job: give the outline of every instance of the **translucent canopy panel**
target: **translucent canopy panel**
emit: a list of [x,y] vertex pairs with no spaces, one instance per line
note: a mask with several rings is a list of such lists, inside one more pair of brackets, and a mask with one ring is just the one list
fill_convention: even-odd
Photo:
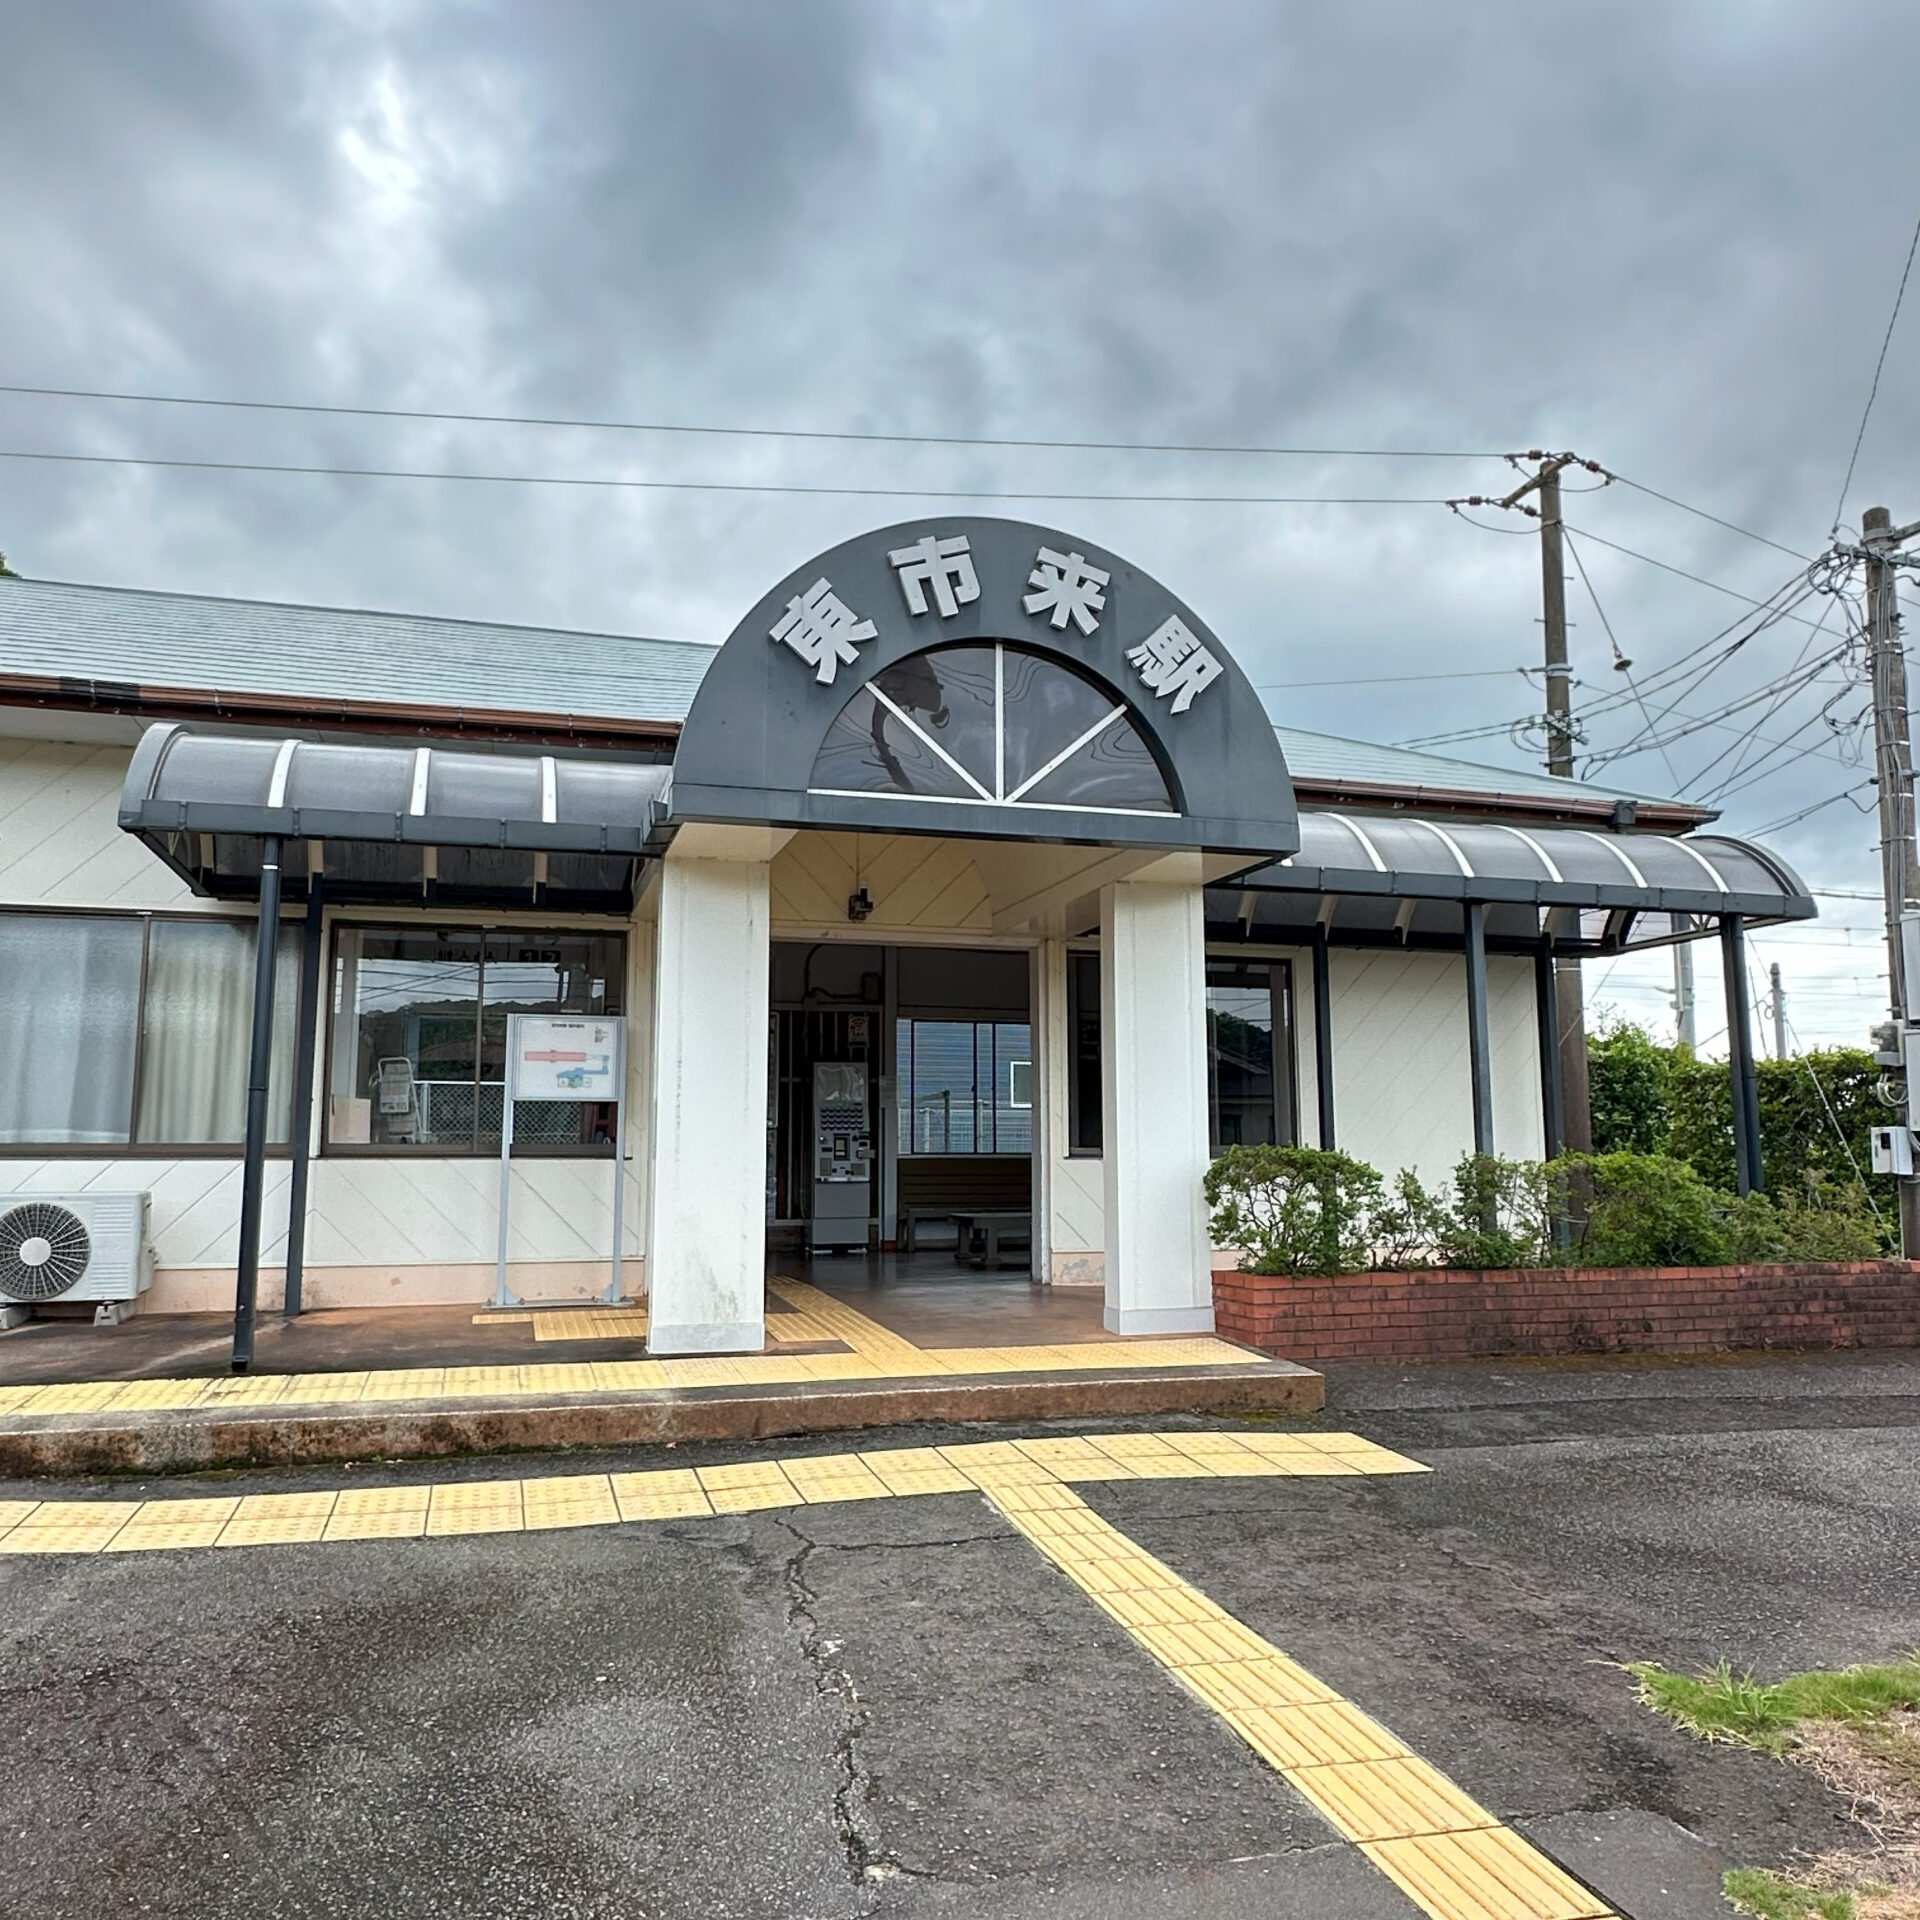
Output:
[[144,838],[202,893],[247,895],[257,888],[264,837],[282,838],[284,872],[295,884],[311,870],[327,872],[330,893],[337,899],[428,898],[482,903],[571,902],[580,910],[618,910],[631,896],[635,862],[647,852],[670,776],[664,767],[528,753],[473,753],[425,747],[350,745],[201,733],[170,724],[148,729],[133,757],[122,794],[120,825]]
[[952,646],[910,655],[861,684],[829,727],[815,761],[809,788],[816,793],[885,795],[900,799],[1107,812],[1173,814],[1178,811],[1165,775],[1122,701],[1055,659],[998,643]]
[[1302,848],[1294,858],[1257,869],[1227,888],[1209,889],[1207,918],[1215,927],[1232,920],[1246,938],[1289,939],[1308,935],[1317,921],[1341,939],[1458,943],[1465,901],[1485,903],[1490,941],[1535,942],[1548,932],[1563,946],[1603,950],[1700,936],[1731,914],[1759,923],[1814,917],[1814,903],[1793,870],[1764,849],[1719,834],[1685,836],[1510,826],[1497,823],[1304,811],[1300,817]]

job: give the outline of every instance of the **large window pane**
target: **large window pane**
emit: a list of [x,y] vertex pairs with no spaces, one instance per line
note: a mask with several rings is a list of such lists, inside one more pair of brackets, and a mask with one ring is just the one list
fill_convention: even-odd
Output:
[[474,1143],[477,1084],[480,935],[475,929],[410,932],[355,930],[342,933],[335,972],[333,1069],[330,1076],[329,1137],[335,1143],[470,1150]]
[[1068,1086],[1070,1153],[1099,1154],[1102,1149],[1102,1064],[1099,954],[1075,951],[1067,956],[1069,1073]]
[[[142,1045],[136,1139],[146,1146],[239,1145],[244,1141],[255,963],[255,926],[238,920],[156,920],[151,924],[141,1036]],[[289,1137],[292,1044],[297,1015],[299,935],[286,927],[278,939],[269,1094],[269,1140],[283,1144]]]
[[[557,1013],[600,1014],[619,1010],[622,943],[617,937],[509,931],[490,932],[483,952],[478,1137],[479,1145],[497,1152],[500,1140],[507,1020],[511,1013]],[[612,1142],[618,1113],[613,1102],[516,1101],[515,1152]]]
[[[497,1154],[500,1141],[507,1020],[515,1012],[620,1014],[625,946],[620,936],[534,930],[467,928],[420,930],[343,929],[336,946],[329,1144]],[[519,1102],[515,1119],[515,1152],[610,1145],[617,1126],[614,1103]]]
[[1233,1145],[1291,1144],[1293,1137],[1291,1048],[1288,996],[1289,972],[1284,963],[1247,963],[1211,959],[1207,964],[1207,1025],[1210,1134],[1214,1153]]
[[1026,1153],[1031,1152],[1031,1033],[1027,1023],[903,1018],[897,1022],[897,1091],[900,1152],[907,1155]]
[[132,1098],[144,926],[137,918],[0,914],[0,1144],[114,1145],[127,1142]]

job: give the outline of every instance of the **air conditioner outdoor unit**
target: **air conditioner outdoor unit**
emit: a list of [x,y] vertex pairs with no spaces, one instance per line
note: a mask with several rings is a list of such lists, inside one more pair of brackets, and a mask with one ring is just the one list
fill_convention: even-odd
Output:
[[0,1196],[0,1311],[14,1322],[38,1306],[94,1304],[96,1323],[117,1322],[131,1302],[152,1284],[152,1259],[148,1231],[150,1196],[143,1191]]

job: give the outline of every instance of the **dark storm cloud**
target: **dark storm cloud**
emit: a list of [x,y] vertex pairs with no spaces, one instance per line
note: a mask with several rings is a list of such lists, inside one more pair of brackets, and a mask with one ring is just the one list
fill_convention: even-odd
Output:
[[[0,328],[6,377],[58,384],[657,419],[1051,436],[1485,448],[1575,444],[1622,471],[1812,553],[1823,540],[1920,191],[1899,41],[1906,10],[1886,5],[1345,6],[1106,0],[694,0],[637,6],[210,0],[1,4],[0,161],[9,190]],[[0,467],[0,546],[41,574],[716,637],[788,565],[910,503],[515,489]],[[1538,656],[1537,568],[1530,542],[1473,531],[1439,509],[1060,506],[1030,512],[1136,554],[1198,603],[1262,682],[1516,667]],[[193,414],[0,401],[0,444],[368,464],[887,486],[1436,495],[1497,488],[1498,464],[1163,458],[744,444]],[[1519,678],[1274,694],[1293,723],[1392,739],[1517,718],[1538,702]],[[1571,503],[1574,524],[1757,596],[1788,578],[1793,561],[1619,488]],[[1705,639],[1739,604],[1591,544],[1587,562],[1622,645],[1643,673]],[[1848,512],[1876,498],[1918,513],[1919,313],[1897,339]],[[1845,802],[1786,835],[1802,864],[1850,884],[1871,875],[1870,829]],[[1774,819],[1859,779],[1829,748],[1736,799],[1736,824]],[[1621,783],[1659,789],[1692,778],[1732,736],[1711,732],[1611,769]],[[1575,657],[1591,701],[1620,691],[1604,632],[1574,580]],[[1780,671],[1809,636],[1783,626],[1727,670],[1726,693]],[[1622,741],[1639,720],[1626,708],[1595,719],[1595,744]],[[1766,724],[1786,736],[1814,711],[1811,695]],[[1528,753],[1498,738],[1462,750],[1499,761]]]

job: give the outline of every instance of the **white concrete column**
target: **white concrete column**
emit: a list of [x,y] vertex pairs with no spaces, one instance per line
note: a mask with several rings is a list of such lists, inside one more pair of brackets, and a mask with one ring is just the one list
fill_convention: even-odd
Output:
[[1051,1232],[1053,1131],[1051,1126],[1052,1032],[1057,1020],[1052,949],[1059,947],[1058,941],[1046,941],[1029,954],[1030,1098],[1030,1151],[1031,1279],[1042,1284],[1051,1282]]
[[768,862],[780,836],[763,830],[692,826],[682,829],[661,864],[654,963],[653,1080],[649,1150],[647,1261],[650,1354],[758,1352],[764,1345],[765,1225],[769,930]]
[[1210,1246],[1201,1181],[1209,1163],[1205,1044],[1204,928],[1201,867],[1198,855],[1173,855],[1101,891],[1105,1228],[1105,1326],[1119,1334],[1209,1332],[1213,1326]]

